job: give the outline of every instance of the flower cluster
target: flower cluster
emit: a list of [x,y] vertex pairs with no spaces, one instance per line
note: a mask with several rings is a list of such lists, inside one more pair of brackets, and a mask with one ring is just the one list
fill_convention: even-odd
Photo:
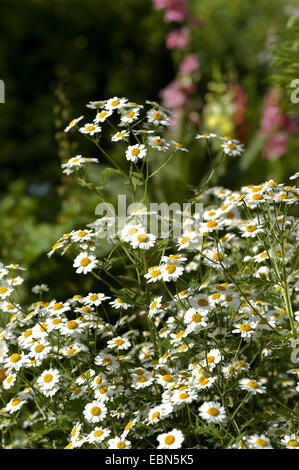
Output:
[[[259,184],[244,186],[238,192],[218,186],[197,192],[193,201],[205,204],[201,221],[193,214],[184,219],[182,237],[164,239],[149,231],[146,219],[150,210],[135,211],[108,241],[112,244],[110,254],[100,258],[98,231],[114,220],[106,216],[98,219],[87,227],[62,235],[47,255],[68,254],[78,275],[94,277],[92,289],[64,299],[51,298],[51,290],[44,283],[31,288],[40,299],[28,306],[22,305],[16,293],[23,280],[21,266],[0,265],[0,309],[1,313],[0,346],[1,416],[0,431],[5,447],[98,448],[118,449],[155,447],[160,449],[195,448],[299,448],[299,437],[295,417],[295,399],[299,389],[298,370],[292,361],[293,344],[298,331],[298,274],[295,263],[297,252],[298,226],[295,216],[287,214],[299,199],[297,187],[270,180]],[[124,98],[114,97],[108,100],[89,103],[88,107],[97,111],[93,121],[79,128],[82,117],[73,120],[65,129],[76,127],[99,146],[102,133],[101,124],[117,113],[121,130],[112,134],[111,140],[125,143],[124,162],[128,161],[130,182],[133,166],[144,160],[148,166],[142,181],[142,199],[145,203],[150,163],[149,155],[156,150],[186,150],[181,144],[166,141],[162,133],[169,124],[169,112],[156,103],[148,102],[149,110]],[[242,153],[244,147],[236,140],[210,135],[197,135],[198,139],[220,139],[223,154],[234,157]],[[136,188],[131,184],[132,198],[137,196]],[[129,142],[129,135],[136,135],[136,143]],[[110,270],[114,263],[119,271]],[[165,163],[151,173],[156,174]]]

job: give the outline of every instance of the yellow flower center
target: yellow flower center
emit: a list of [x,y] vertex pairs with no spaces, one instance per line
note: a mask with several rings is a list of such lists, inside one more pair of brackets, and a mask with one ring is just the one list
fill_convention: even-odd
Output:
[[13,407],[17,406],[20,402],[20,400],[16,399],[14,399],[11,403],[11,404]]
[[90,409],[90,413],[94,416],[98,416],[99,415],[101,411],[99,407],[98,406],[94,406]]
[[153,115],[153,118],[156,120],[160,121],[162,118],[163,117],[161,113],[157,112],[156,111]]
[[13,354],[10,357],[10,362],[15,363],[19,361],[21,356],[17,353]]
[[258,388],[258,383],[255,381],[248,381],[247,385],[250,387],[255,389]]
[[246,226],[246,231],[250,232],[254,232],[257,228],[255,225],[251,224]]
[[106,111],[102,111],[102,112],[98,114],[98,119],[100,119],[104,118],[107,114],[107,112]]
[[158,277],[161,273],[161,271],[159,270],[153,270],[151,273],[151,277],[153,278]]
[[93,435],[95,436],[93,437],[100,437],[103,433],[103,431],[99,429],[99,430],[94,431]]
[[217,408],[213,407],[211,407],[207,409],[207,413],[212,416],[217,416],[219,414],[219,410],[218,412]]
[[117,448],[120,449],[124,449],[126,446],[125,442],[121,441],[117,443]]
[[240,324],[240,330],[247,332],[251,330],[251,327],[250,326],[246,324],[242,324],[241,326]]
[[43,377],[44,382],[49,383],[51,382],[53,378],[52,374],[48,373],[49,374],[45,374],[44,379]]
[[89,297],[91,301],[96,301],[98,299],[98,295],[94,294]]
[[258,438],[257,440],[256,438],[256,443],[260,446],[265,447],[266,445],[266,441],[264,439]]
[[292,439],[288,441],[288,445],[291,447],[297,447],[299,444],[297,440],[296,439]]
[[164,440],[164,442],[166,445],[170,445],[174,443],[175,439],[176,438],[172,435],[167,435]]
[[114,107],[118,105],[120,103],[119,100],[114,100],[111,102],[111,106]]
[[173,376],[168,374],[167,374],[162,377],[165,382],[169,382],[168,383],[173,381]]
[[197,304],[202,307],[208,306],[208,300],[204,298],[201,298],[197,300]]
[[114,339],[114,344],[118,345],[119,346],[123,344],[125,342],[121,339],[116,339],[115,341]]
[[147,241],[148,239],[147,235],[143,234],[139,234],[137,237],[137,240],[141,243],[143,243]]
[[236,148],[236,146],[234,144],[230,143],[228,143],[227,146],[227,148],[231,150],[235,150]]
[[202,317],[199,313],[196,313],[191,316],[193,317],[191,317],[193,322],[197,323],[201,321]]
[[87,257],[85,257],[81,259],[80,263],[82,267],[86,267],[90,262],[90,259]]
[[214,220],[210,220],[207,224],[207,228],[212,228],[217,227],[218,223]]
[[136,148],[134,148],[131,150],[131,154],[134,156],[136,156],[140,153],[140,149]]

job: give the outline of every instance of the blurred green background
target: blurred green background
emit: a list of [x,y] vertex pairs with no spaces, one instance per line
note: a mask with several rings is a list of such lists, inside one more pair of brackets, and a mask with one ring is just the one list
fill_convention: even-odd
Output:
[[[197,186],[207,171],[208,157],[201,143],[195,140],[196,133],[209,131],[226,132],[242,141],[248,149],[243,158],[232,161],[216,183],[235,189],[243,184],[258,183],[272,177],[284,181],[297,170],[299,145],[295,129],[299,111],[289,100],[291,78],[299,78],[294,62],[299,50],[298,13],[295,2],[282,0],[237,0],[230,2],[223,0],[188,0],[187,5],[193,16],[178,22],[165,22],[162,11],[150,0],[1,0],[0,54],[1,78],[5,84],[5,103],[0,105],[1,154],[0,159],[0,260],[4,263],[16,262],[30,268],[26,274],[29,288],[36,283],[47,282],[56,298],[82,290],[82,277],[74,274],[71,261],[58,257],[48,260],[46,253],[62,234],[92,221],[98,198],[76,184],[73,179],[62,175],[60,164],[75,155],[98,156],[96,149],[80,135],[66,134],[62,131],[70,120],[81,115],[92,116],[85,106],[90,100],[104,99],[114,96],[124,96],[141,104],[147,99],[159,101],[163,98],[162,90],[176,79],[188,95],[188,103],[179,108],[177,124],[168,137],[183,141],[190,150],[162,172],[157,181],[150,189],[153,200],[181,201],[192,195],[188,185]],[[263,154],[267,139],[260,131],[266,96],[274,86],[281,86],[281,115],[287,120],[292,115],[284,155],[266,159]],[[166,37],[172,30],[188,27],[189,41],[183,49],[166,47]],[[188,76],[179,73],[180,65],[187,54],[196,54],[200,68]],[[114,200],[117,192],[122,192],[117,177],[107,176],[107,199]],[[123,158],[107,140],[107,146],[121,163]],[[106,164],[100,156],[102,164],[93,177],[101,180],[101,171]],[[236,120],[236,105],[241,106],[241,119]],[[91,287],[85,279],[83,289]],[[24,290],[24,295],[30,298],[30,294]]]

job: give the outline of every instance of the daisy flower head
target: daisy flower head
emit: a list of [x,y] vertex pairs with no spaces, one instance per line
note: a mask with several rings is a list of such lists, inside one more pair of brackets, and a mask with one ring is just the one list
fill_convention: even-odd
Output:
[[17,375],[14,373],[12,373],[5,377],[6,378],[2,381],[2,385],[5,390],[8,390],[13,387],[16,381]]
[[179,142],[172,140],[169,142],[174,146],[176,150],[187,152],[189,152],[189,150],[184,147],[184,145]]
[[147,273],[143,276],[149,281],[147,281],[148,283],[153,282],[157,282],[157,281],[162,279],[162,268],[159,266],[154,266],[150,268],[149,268]]
[[174,263],[166,263],[168,264],[163,264],[161,267],[161,272],[162,278],[164,282],[176,281],[183,273],[184,272],[184,268]]
[[255,380],[248,378],[244,378],[240,380],[239,381],[239,385],[241,389],[251,393],[251,394],[255,395],[258,393],[265,393],[265,388],[262,381],[260,380]]
[[257,322],[245,321],[240,324],[236,324],[232,325],[236,328],[231,332],[233,333],[237,333],[241,334],[241,337],[245,339],[249,339],[256,336],[256,332]]
[[112,339],[107,342],[107,347],[110,349],[117,348],[118,350],[122,350],[122,349],[126,350],[130,348],[131,344],[131,342],[126,338],[118,336]]
[[113,112],[112,110],[102,110],[97,113],[95,118],[94,121],[96,124],[100,122],[100,123],[104,122],[107,118],[111,116]]
[[164,152],[169,148],[169,144],[167,143],[165,139],[157,135],[155,136],[150,136],[148,139],[148,143],[150,146],[151,147],[157,150]]
[[22,352],[20,353],[14,353],[9,356],[5,361],[4,363],[4,367],[8,369],[8,371],[12,371],[13,370],[17,372],[19,370],[24,366],[27,360],[27,356]]
[[0,300],[4,300],[8,297],[10,296],[13,291],[13,289],[12,288],[2,284],[1,286],[0,284]]
[[258,233],[263,233],[264,231],[260,224],[259,224],[254,221],[250,222],[247,222],[240,226],[239,229],[241,230],[242,234],[241,236],[244,237],[256,237]]
[[236,140],[230,139],[232,140],[226,140],[222,145],[221,143],[221,147],[226,154],[230,156],[235,157],[242,155],[244,151],[244,145],[239,143],[237,140]]
[[26,402],[26,400],[22,400],[17,397],[13,398],[12,398],[7,404],[4,410],[12,414],[13,413],[17,412]]
[[102,129],[101,127],[93,123],[86,123],[83,127],[79,128],[79,132],[84,133],[82,134],[87,134],[91,136],[92,136],[97,133],[100,133]]
[[110,434],[111,432],[110,430],[105,428],[99,427],[95,427],[87,436],[86,440],[90,443],[99,443],[106,439]]
[[86,302],[90,305],[97,306],[101,305],[102,302],[111,298],[111,297],[104,295],[106,294],[100,293],[89,293],[87,297],[85,298]]
[[131,442],[126,439],[122,436],[117,436],[113,438],[108,440],[108,448],[111,449],[126,449],[131,448]]
[[185,313],[184,317],[184,321],[188,326],[189,330],[193,331],[207,326],[206,320],[206,316],[208,313],[208,309],[207,311],[203,310],[198,311],[197,309],[192,307],[188,309]]
[[290,177],[289,178],[290,180],[294,180],[298,178],[299,178],[299,171],[297,172]]
[[140,114],[140,108],[136,107],[128,110],[128,109],[122,114],[121,118],[121,122],[126,125],[130,124],[137,120]]
[[251,449],[272,449],[272,447],[269,438],[267,438],[264,434],[260,435],[259,435],[256,434],[249,437],[248,437],[247,441]]
[[197,134],[195,138],[201,140],[201,139],[208,140],[208,139],[218,137],[216,134],[212,133],[206,133],[202,134]]
[[94,255],[90,255],[90,254],[86,252],[81,252],[75,259],[73,265],[73,267],[77,268],[75,273],[81,273],[86,274],[94,269],[97,265],[98,261]]
[[151,248],[155,245],[156,238],[154,234],[142,232],[141,231],[136,233],[131,237],[130,243],[133,248],[139,248],[143,250],[147,250]]
[[95,364],[100,366],[104,366],[108,371],[112,371],[117,369],[119,366],[119,364],[115,357],[113,356],[114,355],[101,353],[97,355],[94,361]]
[[125,130],[123,130],[114,134],[111,138],[112,141],[114,142],[118,142],[118,141],[126,139],[128,136],[129,138],[129,132]]
[[161,125],[164,126],[168,126],[169,122],[169,118],[165,111],[160,108],[156,109],[152,109],[147,112],[147,116],[148,122],[153,124],[157,126]]
[[84,417],[88,422],[92,423],[96,423],[102,420],[106,417],[107,413],[107,408],[103,402],[94,400],[86,405],[85,406],[83,412]]
[[226,421],[226,415],[225,408],[218,403],[214,401],[210,401],[208,402],[204,402],[199,408],[199,413],[200,417],[206,421],[214,424],[223,423]]
[[67,132],[72,128],[77,125],[78,122],[83,119],[84,116],[80,116],[80,117],[73,119],[64,130],[64,132]]
[[130,306],[131,305],[127,303],[122,300],[122,298],[118,297],[119,298],[115,298],[113,301],[109,302],[109,305],[116,309],[122,309],[127,310]]
[[126,151],[126,157],[128,161],[131,161],[135,163],[140,159],[144,158],[144,157],[146,154],[146,150],[145,145],[141,144],[136,144],[128,147]]
[[31,290],[33,293],[38,294],[43,294],[41,293],[45,292],[49,291],[49,289],[48,285],[43,283],[43,284],[33,286]]
[[286,448],[291,449],[299,449],[299,437],[295,434],[294,433],[290,435],[285,435],[281,441],[281,442]]
[[83,166],[85,162],[85,160],[81,155],[77,155],[77,156],[70,158],[67,162],[62,164],[61,166],[62,170],[62,173],[69,175]]
[[93,109],[97,109],[102,107],[105,106],[106,102],[106,100],[96,100],[94,101],[89,101],[89,103],[85,106],[88,108]]
[[42,374],[38,377],[37,381],[37,385],[42,389],[51,389],[52,387],[56,387],[59,383],[60,378],[60,374],[58,370],[50,368],[51,369],[44,370]]
[[157,439],[159,443],[158,449],[180,449],[184,440],[184,436],[182,432],[175,428],[170,431],[171,432],[161,434],[157,436]]
[[162,306],[162,296],[158,296],[160,297],[155,297],[153,301],[150,304],[149,308],[149,312],[148,317],[151,318],[158,313],[159,313]]
[[126,98],[120,98],[116,96],[112,97],[113,98],[108,99],[105,105],[105,109],[108,110],[112,110],[112,111],[116,109],[120,110],[126,106],[127,100]]

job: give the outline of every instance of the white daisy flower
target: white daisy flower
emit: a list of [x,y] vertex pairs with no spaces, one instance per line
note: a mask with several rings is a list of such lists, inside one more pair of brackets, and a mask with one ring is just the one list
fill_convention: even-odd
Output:
[[108,440],[108,448],[111,449],[126,449],[131,448],[131,442],[121,436],[121,437],[116,436],[116,437],[113,438]]
[[161,275],[164,282],[175,281],[183,274],[184,270],[185,269],[181,266],[177,265],[173,263],[167,263],[169,264],[165,264],[161,265]]
[[112,339],[107,342],[107,346],[109,349],[116,348],[119,350],[125,349],[123,350],[125,350],[130,348],[131,344],[131,342],[126,338],[118,336],[118,337]]
[[244,145],[239,143],[237,140],[228,140],[222,144],[221,147],[226,154],[230,156],[235,157],[242,155],[243,152],[244,154]]
[[77,268],[75,273],[81,273],[86,274],[94,269],[97,265],[98,261],[95,256],[91,255],[90,254],[86,252],[81,252],[75,259],[73,265],[73,267]]
[[97,133],[101,132],[102,128],[100,126],[96,125],[93,123],[86,123],[83,127],[79,128],[79,131],[84,134],[88,134],[92,136]]
[[114,134],[111,138],[112,141],[115,142],[126,139],[129,135],[129,131],[128,133],[125,129]]
[[122,309],[126,310],[132,305],[130,305],[125,302],[119,297],[110,302],[109,303],[113,308],[118,309]]
[[199,408],[199,414],[201,418],[208,422],[210,422],[214,424],[223,423],[226,421],[226,415],[225,408],[218,403],[214,401],[210,401],[208,402],[204,402]]
[[132,235],[130,242],[131,246],[135,249],[135,248],[139,248],[143,250],[147,250],[155,245],[156,238],[153,234],[149,233],[145,233],[140,231]]
[[128,147],[126,151],[126,157],[128,161],[131,161],[135,163],[140,159],[144,158],[144,157],[146,154],[146,150],[145,145],[141,144],[136,144]]
[[247,438],[247,441],[251,449],[272,449],[272,447],[270,441],[264,434],[260,435],[255,434]]
[[103,441],[110,435],[111,431],[108,429],[100,427],[96,427],[87,435],[86,440],[87,442],[92,443],[99,443]]
[[6,406],[4,410],[12,414],[19,410],[26,402],[25,400],[22,400],[16,397],[17,398],[12,398]]
[[258,393],[265,393],[265,388],[263,385],[261,380],[257,381],[249,378],[244,378],[239,381],[239,385],[241,389],[249,392],[253,394],[254,395]]
[[44,370],[43,372],[38,378],[36,384],[42,389],[50,389],[58,385],[59,383],[60,378],[60,374],[58,370],[50,368],[51,369]]
[[115,97],[108,99],[105,105],[105,107],[107,110],[111,110],[120,109],[126,106],[127,102],[127,99],[125,98],[120,98],[115,96]]
[[299,449],[299,437],[295,434],[294,433],[290,435],[285,435],[281,441],[282,444],[286,446],[286,448],[291,449]]
[[64,132],[67,132],[72,128],[77,125],[78,122],[83,119],[84,116],[80,116],[80,117],[73,119],[64,130]]
[[94,121],[96,123],[100,123],[104,122],[107,118],[111,116],[113,112],[112,110],[102,110],[97,113],[95,118]]
[[171,432],[161,434],[157,436],[157,439],[159,443],[158,449],[177,449],[181,448],[184,438],[184,437],[183,433],[179,430],[174,428]]
[[130,124],[137,120],[140,114],[140,108],[136,107],[129,110],[125,110],[127,111],[121,116],[121,122],[124,124]]
[[85,405],[83,412],[84,417],[87,421],[92,423],[96,423],[102,420],[106,417],[107,413],[107,408],[103,402],[97,401],[95,400]]
[[150,146],[151,147],[157,150],[165,152],[169,147],[169,145],[164,138],[163,138],[159,136],[150,136],[148,139],[148,143]]

